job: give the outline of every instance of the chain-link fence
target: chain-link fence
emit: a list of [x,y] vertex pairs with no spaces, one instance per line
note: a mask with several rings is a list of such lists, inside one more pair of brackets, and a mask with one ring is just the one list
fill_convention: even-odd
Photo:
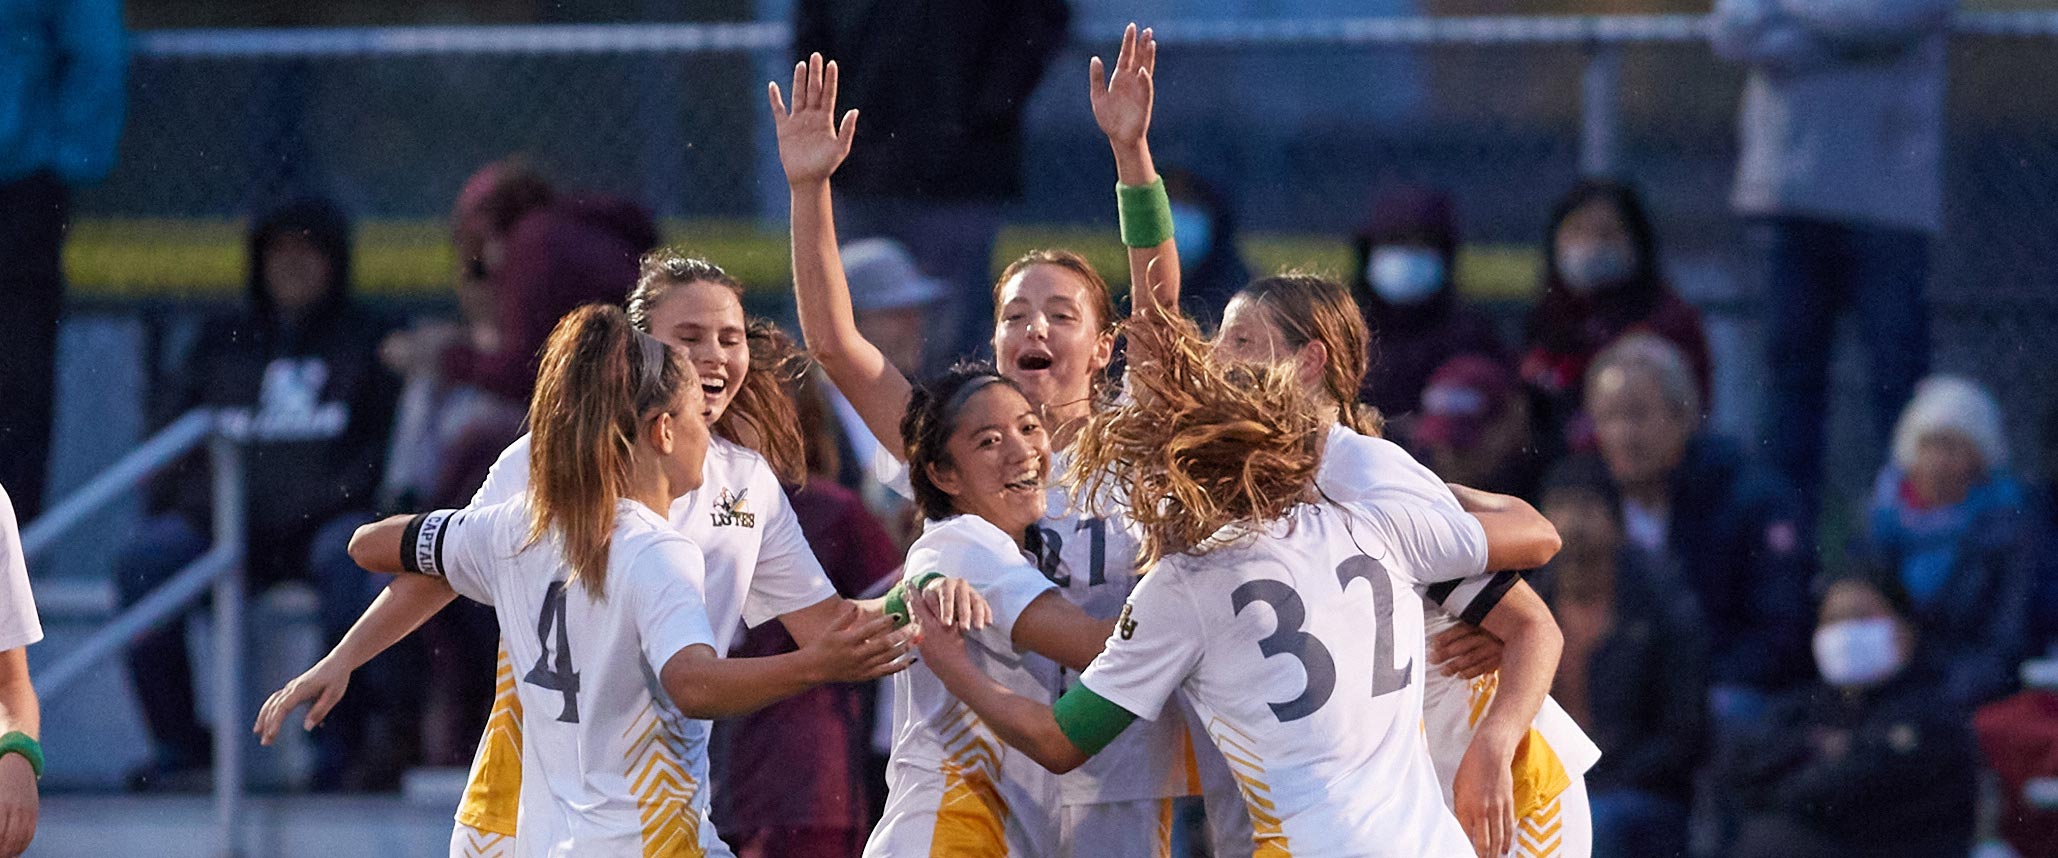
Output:
[[[784,278],[784,201],[761,91],[764,79],[786,79],[788,32],[778,24],[144,33],[137,38],[129,129],[115,174],[80,197],[81,241],[72,258],[85,290],[235,282],[235,220],[259,203],[302,191],[332,195],[365,220],[363,272],[375,288],[432,286],[447,275],[440,220],[470,170],[508,152],[526,152],[567,183],[636,198],[773,292]],[[1455,191],[1482,292],[1517,296],[1533,280],[1536,248],[1551,204],[1583,170],[1603,169],[1638,182],[1649,195],[1673,279],[1708,311],[1720,359],[1717,422],[1747,430],[1758,378],[1754,296],[1738,283],[1738,227],[1727,208],[1741,72],[1712,56],[1695,17],[1382,19],[1352,21],[1172,23],[1161,25],[1160,106],[1152,136],[1162,162],[1190,167],[1223,188],[1237,209],[1254,267],[1342,264],[1342,238],[1365,219],[1371,192],[1397,180],[1431,180]],[[1947,221],[1935,285],[1938,367],[1971,372],[1998,388],[2026,450],[2058,391],[2057,299],[2042,287],[2058,249],[2057,90],[2042,85],[2058,47],[2058,15],[1968,15],[1952,45],[1947,154]],[[1111,165],[1083,98],[1086,56],[1111,53],[1117,26],[1089,26],[1059,55],[1029,109],[1026,195],[1010,216],[1019,229],[1098,228],[1111,222]],[[1848,475],[1871,468],[1877,446],[1833,443],[1833,467]],[[1861,410],[1860,385],[1844,383],[1843,413]],[[1846,383],[1863,377],[1855,364],[1839,370]]]

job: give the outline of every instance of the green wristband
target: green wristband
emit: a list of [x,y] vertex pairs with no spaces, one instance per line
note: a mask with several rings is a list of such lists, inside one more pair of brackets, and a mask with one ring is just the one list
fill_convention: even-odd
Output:
[[44,773],[45,763],[42,747],[38,740],[20,731],[13,731],[0,737],[0,756],[13,753],[22,755],[29,763],[35,776],[40,779]]
[[895,584],[883,597],[882,611],[885,615],[894,618],[896,627],[903,626],[911,621],[911,613],[906,601],[906,593],[911,590],[918,595],[932,580],[945,577],[941,572],[930,571],[917,576],[910,587],[906,580]]
[[1153,248],[1174,237],[1169,198],[1161,177],[1147,185],[1139,186],[1117,184],[1117,194],[1121,236],[1124,244],[1131,248]]

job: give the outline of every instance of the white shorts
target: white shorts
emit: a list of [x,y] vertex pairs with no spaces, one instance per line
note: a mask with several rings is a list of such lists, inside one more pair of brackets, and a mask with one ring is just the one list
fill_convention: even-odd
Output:
[[459,822],[454,825],[449,852],[450,858],[513,858],[515,837],[507,835],[484,831]]
[[1593,828],[1587,790],[1582,775],[1573,775],[1569,786],[1551,801],[1517,822],[1516,837],[1505,858],[1590,858],[1593,847]]

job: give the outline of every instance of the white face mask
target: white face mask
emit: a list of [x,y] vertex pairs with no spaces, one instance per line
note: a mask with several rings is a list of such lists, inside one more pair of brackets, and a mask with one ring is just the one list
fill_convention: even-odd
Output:
[[1819,627],[1813,637],[1813,651],[1820,673],[1829,684],[1841,687],[1860,687],[1874,684],[1892,675],[1904,665],[1905,657],[1897,640],[1895,622],[1887,616],[1830,623]]
[[1622,246],[1612,243],[1573,245],[1564,249],[1557,259],[1559,277],[1574,294],[1585,295],[1626,281],[1634,274],[1631,254]]
[[1440,253],[1432,249],[1415,247],[1384,247],[1373,250],[1367,265],[1366,276],[1374,292],[1382,299],[1392,304],[1403,305],[1419,304],[1437,293],[1445,282],[1445,263]]

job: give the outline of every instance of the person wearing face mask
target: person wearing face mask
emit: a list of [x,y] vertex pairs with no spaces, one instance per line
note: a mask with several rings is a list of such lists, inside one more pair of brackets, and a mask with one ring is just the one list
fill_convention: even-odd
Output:
[[1404,186],[1381,193],[1374,201],[1371,219],[1354,241],[1356,262],[1351,287],[1373,335],[1373,361],[1360,397],[1395,421],[1395,429],[1406,429],[1407,420],[1420,409],[1422,392],[1433,370],[1460,354],[1480,354],[1503,362],[1508,358],[1500,335],[1490,318],[1459,298],[1453,276],[1459,239],[1453,201],[1445,191],[1426,186]]
[[1237,220],[1228,198],[1198,174],[1178,168],[1167,168],[1160,173],[1169,197],[1174,239],[1180,262],[1181,310],[1205,330],[1211,330],[1218,324],[1231,297],[1252,278],[1238,247]]
[[1944,669],[1944,691],[1955,702],[1973,707],[2014,690],[2017,663],[2027,654],[2028,603],[2033,582],[2035,534],[2022,489],[2008,470],[2008,452],[1999,404],[1983,387],[1964,377],[1937,375],[1922,381],[1895,426],[1892,460],[1882,469],[1876,484],[1859,551],[1873,563],[1896,574],[1913,601],[1908,620],[1921,629]]
[[1968,710],[1949,699],[1932,638],[1919,632],[1913,599],[1892,571],[1864,569],[1831,583],[1824,592],[1811,647],[1821,679],[1776,705],[1760,729],[1726,749],[1718,768],[1724,795],[1746,809],[1730,858],[1903,858],[1939,858],[1969,854],[1975,817],[1976,757]]
[[1544,279],[1542,295],[1527,319],[1520,371],[1523,381],[1538,393],[1538,426],[1582,448],[1590,442],[1590,428],[1579,417],[1581,388],[1587,366],[1599,351],[1629,331],[1649,331],[1675,344],[1690,361],[1704,404],[1711,393],[1710,359],[1700,313],[1672,290],[1661,273],[1656,237],[1639,194],[1632,186],[1611,179],[1585,179],[1574,186],[1554,208],[1544,242]]

